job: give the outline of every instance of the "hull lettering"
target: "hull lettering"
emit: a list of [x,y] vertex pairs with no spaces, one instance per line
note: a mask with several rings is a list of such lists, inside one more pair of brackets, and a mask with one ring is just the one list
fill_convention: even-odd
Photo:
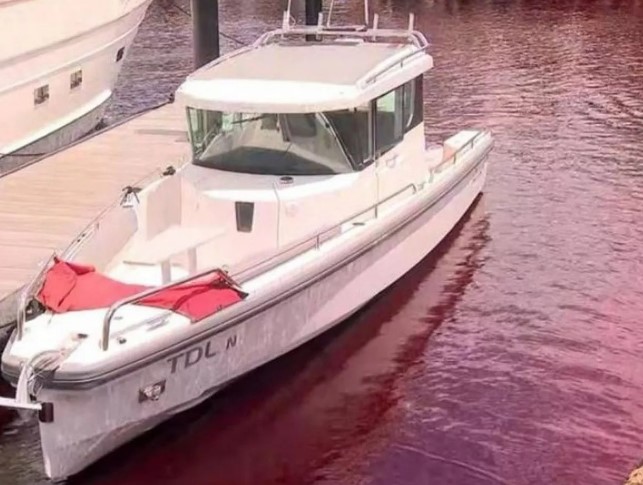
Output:
[[184,370],[197,364],[204,360],[210,359],[235,347],[238,344],[237,335],[233,335],[227,338],[224,347],[222,342],[217,342],[214,340],[210,340],[204,343],[198,345],[167,359],[167,361],[170,365],[170,374],[174,374],[179,371]]

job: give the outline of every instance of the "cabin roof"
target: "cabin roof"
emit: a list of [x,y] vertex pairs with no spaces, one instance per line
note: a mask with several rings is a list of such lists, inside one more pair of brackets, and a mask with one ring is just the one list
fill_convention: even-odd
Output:
[[323,44],[299,43],[285,45],[271,44],[261,48],[253,49],[231,58],[227,61],[208,66],[191,76],[192,80],[226,79],[307,82],[352,85],[389,58],[399,53],[408,46],[397,44],[372,43],[352,44]]
[[253,46],[208,64],[191,75],[177,92],[177,98],[192,107],[225,111],[286,113],[291,112],[317,112],[358,106],[410,80],[432,67],[432,58],[416,46],[406,43],[368,42],[356,40],[329,42],[300,42],[271,43]]

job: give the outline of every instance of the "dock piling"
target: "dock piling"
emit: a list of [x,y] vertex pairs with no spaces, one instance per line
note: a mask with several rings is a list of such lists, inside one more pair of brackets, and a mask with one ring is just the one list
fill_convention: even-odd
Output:
[[305,9],[306,25],[317,25],[319,13],[322,11],[323,0],[305,0]]
[[218,0],[191,0],[191,7],[193,26],[193,37],[194,63],[196,69],[219,57],[220,53],[219,24],[219,11]]

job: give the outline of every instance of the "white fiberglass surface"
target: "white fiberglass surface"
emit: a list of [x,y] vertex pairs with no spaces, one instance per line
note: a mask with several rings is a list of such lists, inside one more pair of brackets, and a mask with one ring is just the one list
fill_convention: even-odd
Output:
[[[150,332],[155,331],[155,337],[164,333],[162,329],[169,330],[178,326],[191,324],[188,318],[162,309],[137,305],[129,305],[120,309],[112,320],[110,336],[110,350],[104,353],[99,347],[99,341],[102,333],[103,321],[107,309],[77,311],[54,315],[46,313],[26,323],[24,338],[13,343],[11,350],[12,355],[21,358],[27,358],[40,352],[55,349],[62,349],[76,346],[75,340],[80,343],[66,359],[66,364],[88,364],[124,351],[150,340]],[[79,335],[84,335],[79,340]]]
[[[150,286],[159,286],[162,282],[162,276],[160,264],[152,265],[140,265],[136,264],[120,263],[113,268],[108,274],[109,277],[130,284],[134,284]],[[178,280],[187,277],[188,273],[186,269],[177,265],[170,265],[171,276],[171,280]]]

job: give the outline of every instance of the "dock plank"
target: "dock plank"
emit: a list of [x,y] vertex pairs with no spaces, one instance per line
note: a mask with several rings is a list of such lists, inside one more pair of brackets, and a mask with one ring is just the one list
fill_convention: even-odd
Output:
[[178,104],[169,104],[133,118],[15,172],[0,177],[0,301],[28,282],[37,270],[40,262],[46,260],[54,250],[61,250],[103,209],[118,198],[124,185],[132,185],[169,165],[178,166],[187,160],[189,152],[183,109]]

